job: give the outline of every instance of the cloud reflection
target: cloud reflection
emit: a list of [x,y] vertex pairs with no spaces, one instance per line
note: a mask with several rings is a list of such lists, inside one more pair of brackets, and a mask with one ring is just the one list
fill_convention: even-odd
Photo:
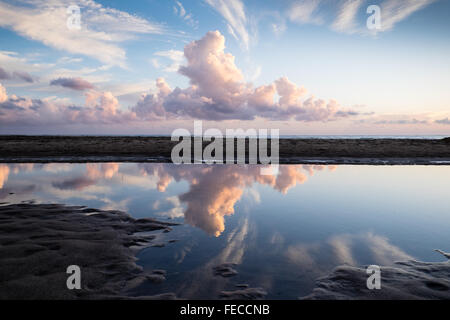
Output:
[[279,175],[260,175],[260,166],[253,165],[237,166],[227,165],[205,166],[174,166],[141,164],[141,168],[144,172],[158,176],[159,180],[157,184],[159,191],[164,191],[171,181],[187,180],[190,185],[189,191],[179,195],[179,199],[188,206],[184,212],[185,221],[191,225],[200,228],[209,234],[218,237],[225,229],[225,217],[235,213],[235,205],[242,197],[245,189],[249,188],[255,183],[269,186],[283,194],[296,185],[304,183],[307,179],[306,173],[313,174],[315,170],[323,170],[326,166],[288,165],[280,166]]
[[[142,191],[149,190],[155,190],[168,195],[163,199],[151,200],[147,207],[160,215],[172,218],[184,216],[185,222],[193,226],[200,228],[210,235],[218,237],[225,231],[225,217],[235,214],[235,205],[244,195],[251,197],[258,203],[259,193],[252,187],[256,184],[268,186],[285,195],[290,188],[303,183],[316,172],[328,168],[331,172],[336,167],[329,166],[307,165],[281,165],[277,175],[260,175],[260,165],[216,165],[212,166],[157,164],[150,163],[130,164],[108,163],[93,163],[74,165],[51,163],[53,164],[22,164],[0,165],[0,189],[6,184],[10,175],[17,175],[35,172],[23,179],[16,178],[12,184],[18,185],[20,181],[32,182],[40,186],[40,190],[62,200],[76,198],[101,201],[105,207],[126,210],[131,202],[132,195],[125,199],[123,193],[118,194],[114,193],[121,188],[137,188]],[[188,182],[188,191],[173,195],[167,190],[172,183]]]
[[9,167],[7,165],[1,164],[0,165],[0,189],[3,188],[3,187],[5,183],[8,179],[9,171]]
[[[332,236],[323,242],[307,243],[301,243],[287,247],[285,250],[285,256],[289,262],[295,264],[299,269],[317,274],[317,276],[325,273],[335,266],[344,264],[352,266],[358,266],[370,260],[370,264],[385,265],[392,265],[397,261],[407,261],[414,258],[395,245],[391,243],[389,239],[383,236],[370,232],[358,234],[340,234]],[[328,260],[323,258],[328,255]],[[356,250],[358,248],[363,250]]]

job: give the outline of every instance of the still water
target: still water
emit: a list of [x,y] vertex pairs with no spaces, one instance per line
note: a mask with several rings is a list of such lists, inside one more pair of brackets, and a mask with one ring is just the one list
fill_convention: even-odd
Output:
[[[0,203],[32,201],[39,203],[59,203],[88,206],[93,208],[122,210],[137,218],[150,217],[182,223],[167,234],[158,232],[156,242],[165,244],[165,247],[149,247],[138,253],[139,263],[144,269],[163,269],[167,271],[167,280],[158,284],[144,285],[136,290],[136,294],[154,294],[164,292],[175,292],[180,298],[217,298],[221,290],[235,290],[238,283],[263,288],[271,299],[294,299],[311,293],[317,278],[327,274],[337,265],[391,265],[396,261],[411,259],[430,261],[442,261],[442,257],[432,250],[438,248],[450,252],[450,166],[361,166],[281,165],[278,175],[260,175],[260,165],[185,165],[134,163],[52,164],[0,164]],[[238,273],[235,277],[223,278],[213,274],[212,267],[222,263],[235,263]]]

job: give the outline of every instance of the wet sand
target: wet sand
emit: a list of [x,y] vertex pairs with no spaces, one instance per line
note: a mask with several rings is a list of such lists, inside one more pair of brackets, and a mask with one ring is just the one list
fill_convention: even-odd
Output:
[[[355,299],[360,300],[446,300],[450,299],[450,261],[438,262],[425,262],[410,260],[412,261],[398,262],[392,267],[380,267],[381,285],[380,289],[369,290],[366,285],[368,275],[365,267],[355,267],[343,265],[336,268],[328,275],[318,280],[317,285],[312,294],[301,298],[307,300],[351,300]],[[450,254],[436,250],[448,259],[450,259]]]
[[[110,161],[121,162],[171,162],[171,149],[179,142],[171,141],[170,137],[135,137],[119,136],[115,137],[101,136],[0,136],[0,162],[106,162]],[[450,138],[437,140],[415,139],[280,139],[280,146],[279,151],[280,163],[318,163],[341,164],[450,164]],[[204,142],[205,147],[209,142]]]
[[[58,299],[174,299],[174,293],[162,293],[156,296],[138,297],[130,296],[129,291],[144,282],[159,282],[165,280],[165,270],[144,271],[136,263],[135,253],[144,247],[151,245],[155,235],[147,232],[160,230],[167,231],[174,224],[148,219],[134,219],[124,212],[118,211],[105,211],[76,206],[67,206],[56,204],[22,204],[0,205],[0,300],[9,299],[37,299],[41,300]],[[67,279],[70,275],[65,272],[70,265],[78,265],[81,270],[81,290],[68,290],[66,283]]]

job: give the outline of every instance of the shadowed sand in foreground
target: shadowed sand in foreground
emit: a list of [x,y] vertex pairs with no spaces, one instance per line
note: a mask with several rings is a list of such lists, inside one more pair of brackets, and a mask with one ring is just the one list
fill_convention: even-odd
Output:
[[[151,234],[139,235],[135,233],[159,230],[169,231],[172,224],[151,219],[134,219],[127,214],[120,211],[105,211],[76,206],[67,206],[56,204],[25,204],[0,205],[0,300],[8,299],[129,299],[128,291],[146,281],[153,282],[164,281],[165,272],[161,269],[143,273],[142,268],[136,265],[135,252],[145,246],[149,246],[156,235]],[[65,272],[70,265],[78,265],[81,270],[81,290],[68,290],[66,283],[67,279],[70,275]],[[166,293],[157,296],[137,297],[148,299],[175,299],[174,293]]]
[[[170,137],[90,136],[0,136],[0,162],[84,162],[113,161],[117,162],[126,161],[143,162],[148,161],[171,162],[171,151],[178,141],[171,141]],[[301,163],[318,162],[322,163],[389,164],[450,164],[450,137],[438,140],[416,139],[280,139],[279,144],[280,163]],[[204,141],[203,148],[210,143]],[[267,147],[270,151],[270,142]]]
[[[39,204],[24,203],[0,206],[0,299],[176,299],[176,295],[170,292],[149,296],[135,296],[134,289],[145,283],[159,283],[165,280],[165,270],[153,270],[145,273],[136,263],[135,253],[144,247],[154,245],[155,234],[149,234],[144,232],[160,230],[167,232],[173,224],[146,218],[137,220],[120,211],[105,211],[76,206],[67,206],[56,204]],[[348,266],[337,267],[331,274],[318,280],[317,286],[310,295],[302,299],[450,299],[450,262],[430,262],[409,261],[397,263],[395,267],[381,267],[381,290],[369,290],[366,286],[367,275],[366,269]],[[262,299],[267,294],[263,288],[250,288],[246,287],[231,292],[223,291],[219,298],[226,299]],[[82,290],[69,290],[65,284],[69,275],[65,272],[70,265],[77,265],[81,268]],[[229,265],[215,267],[215,272],[229,272]],[[437,250],[449,259],[450,254]],[[231,276],[227,273],[221,276]]]
[[[447,300],[450,299],[450,261],[440,262],[424,262],[410,260],[412,261],[398,262],[392,267],[385,267],[381,266],[381,289],[377,289],[369,290],[366,285],[366,281],[369,276],[366,272],[366,268],[362,268],[343,265],[334,269],[332,273],[318,280],[317,285],[312,294],[301,299],[318,299],[316,300],[331,299],[348,300],[352,299],[369,300],[411,300],[418,299],[422,300],[427,299],[438,300],[443,299]],[[449,259],[450,255],[440,250],[435,250]]]

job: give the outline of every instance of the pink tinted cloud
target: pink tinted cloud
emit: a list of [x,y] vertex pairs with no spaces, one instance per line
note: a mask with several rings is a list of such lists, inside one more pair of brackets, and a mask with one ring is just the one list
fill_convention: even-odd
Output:
[[[332,100],[328,102],[310,96],[306,98],[306,89],[290,81],[287,77],[282,77],[270,84],[254,88],[252,83],[245,82],[241,70],[235,65],[235,58],[232,54],[225,52],[225,37],[218,31],[210,31],[202,39],[189,43],[184,49],[184,55],[188,64],[180,67],[179,73],[189,78],[190,86],[184,89],[176,88],[172,90],[165,80],[161,78],[157,80],[158,93],[143,96],[133,109],[139,117],[146,119],[182,117],[210,120],[225,120],[229,119],[246,120],[252,120],[258,117],[267,119],[280,120],[294,119],[300,121],[327,121],[358,114],[353,111],[343,110],[336,101]],[[275,100],[277,94],[279,98]]]
[[252,83],[245,82],[242,73],[235,64],[235,56],[225,52],[225,37],[218,31],[210,31],[202,39],[189,43],[183,51],[188,64],[180,67],[179,73],[189,78],[190,86],[184,89],[176,88],[172,90],[162,77],[157,80],[158,93],[143,96],[133,109],[139,117],[147,119],[182,117],[210,120],[225,120],[229,119],[246,120],[252,120],[258,117],[267,119],[278,120],[294,119],[298,121],[327,121],[358,114],[356,112],[342,109],[336,101],[332,100],[328,101],[316,99],[312,96],[306,97],[307,92],[305,88],[292,82],[287,77],[282,77],[270,84],[254,88]]
[[0,82],[0,103],[2,103],[6,101],[7,101],[8,97],[6,91],[6,90]]
[[102,123],[106,124],[130,122],[136,120],[136,116],[134,112],[120,110],[118,101],[111,92],[91,92],[86,99],[91,104],[84,106],[68,105],[64,102],[50,99],[35,99],[19,97],[12,95],[8,97],[3,86],[0,85],[0,123],[7,124],[46,125],[67,124],[84,123],[82,124],[97,123]]
[[142,95],[139,101],[127,110],[121,110],[118,101],[111,92],[97,92],[91,83],[80,78],[59,78],[50,82],[51,85],[57,85],[79,91],[86,91],[86,106],[79,106],[51,99],[32,99],[13,96],[8,97],[4,88],[0,87],[0,123],[9,125],[18,124],[34,124],[38,125],[53,124],[120,123],[135,121],[147,121],[181,119],[198,119],[218,121],[223,120],[252,120],[257,119],[311,121],[330,121],[345,117],[356,116],[357,112],[344,109],[334,100],[327,101],[308,95],[305,88],[294,83],[286,77],[282,77],[269,84],[255,87],[249,82],[245,82],[242,72],[235,64],[235,58],[232,54],[225,52],[225,37],[218,31],[210,31],[202,38],[185,46],[184,53],[187,63],[179,68],[179,73],[189,79],[190,85],[185,89],[178,88],[172,89],[164,79],[160,78],[156,80],[157,93]]
[[304,184],[308,179],[306,173],[312,174],[316,171],[325,169],[325,166],[294,165],[280,166],[278,175],[260,175],[260,167],[252,165],[244,166],[177,166],[162,164],[139,164],[142,175],[152,175],[158,177],[157,188],[160,192],[164,192],[171,182],[184,180],[189,183],[189,191],[178,196],[179,201],[187,206],[183,210],[185,221],[191,225],[200,228],[209,234],[218,237],[225,229],[225,217],[235,214],[235,205],[243,196],[245,189],[252,187],[256,183],[269,186],[283,194],[298,184]]

